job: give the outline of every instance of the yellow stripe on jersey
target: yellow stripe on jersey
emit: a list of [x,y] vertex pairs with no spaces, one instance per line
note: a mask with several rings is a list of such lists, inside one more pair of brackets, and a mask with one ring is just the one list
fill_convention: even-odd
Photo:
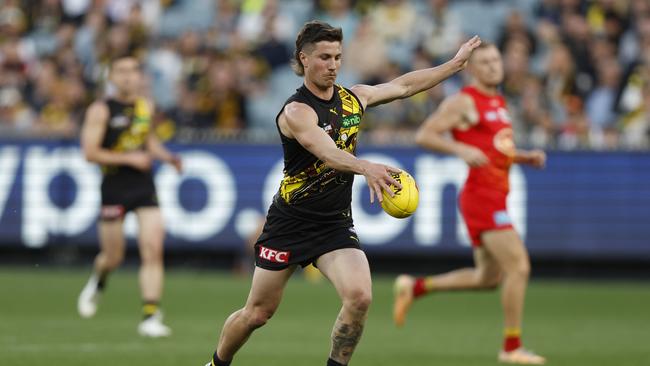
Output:
[[[336,113],[340,125],[335,142],[338,148],[354,154],[363,110],[357,98],[340,85],[337,85],[338,89],[338,93],[342,104],[342,115],[340,116]],[[316,163],[296,175],[291,176],[285,175],[281,183],[280,192],[281,197],[287,202],[290,203],[301,197],[305,197],[310,193],[305,191],[312,187],[310,183],[320,179],[322,185],[331,184],[332,180],[322,176],[331,171],[323,162],[317,161]]]
[[113,149],[120,152],[138,150],[145,144],[151,125],[152,113],[148,103],[144,98],[140,98],[135,101],[133,111],[131,127],[120,134],[120,135]]

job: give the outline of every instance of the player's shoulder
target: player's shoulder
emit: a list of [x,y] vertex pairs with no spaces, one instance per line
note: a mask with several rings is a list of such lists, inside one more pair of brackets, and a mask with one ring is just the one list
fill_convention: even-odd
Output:
[[474,102],[471,96],[461,91],[449,96],[443,100],[442,104],[447,110],[454,111],[463,112],[468,110],[474,108]]
[[303,102],[299,101],[291,101],[285,105],[282,114],[288,121],[292,122],[294,121],[317,120],[317,116],[316,112],[313,107]]
[[377,86],[362,84],[355,84],[349,88],[341,87],[345,90],[350,92],[358,100],[362,107],[366,108],[365,107],[369,98],[371,94],[375,92],[377,88]]
[[88,109],[91,110],[91,109],[96,110],[108,109],[109,108],[108,104],[108,100],[104,99],[95,99],[88,107]]
[[294,139],[294,133],[303,130],[311,125],[316,125],[318,121],[318,117],[314,109],[310,106],[304,103],[296,101],[293,101],[286,104],[281,112],[278,116],[277,121],[281,134],[291,139]]
[[108,101],[103,99],[99,99],[94,101],[88,106],[87,111],[87,115],[97,118],[100,117],[107,117],[110,111],[109,108]]

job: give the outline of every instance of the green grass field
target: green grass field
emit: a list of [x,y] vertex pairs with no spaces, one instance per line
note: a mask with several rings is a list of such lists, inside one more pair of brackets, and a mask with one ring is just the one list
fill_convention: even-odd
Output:
[[[164,307],[168,321],[175,331],[172,338],[160,340],[142,339],[135,333],[140,311],[135,271],[123,270],[113,276],[98,316],[91,320],[80,320],[76,313],[76,297],[88,274],[79,270],[68,271],[37,268],[0,268],[0,366],[38,365],[61,366],[93,365],[186,366],[203,366],[209,358],[224,318],[243,303],[249,286],[249,279],[237,279],[215,272],[172,271],[168,274]],[[524,339],[530,347],[548,357],[550,365],[584,366],[650,366],[650,283],[534,282],[529,291]],[[364,336],[351,364],[355,366],[399,366],[442,365],[451,366],[494,365],[500,342],[500,315],[498,293],[459,293],[430,296],[416,304],[404,329],[394,329],[390,319],[391,295],[391,278],[377,277],[374,286],[374,302]],[[235,366],[324,365],[329,347],[329,333],[339,306],[335,293],[328,283],[309,284],[297,276],[289,284],[284,301],[274,319],[265,327],[256,332],[236,359]]]

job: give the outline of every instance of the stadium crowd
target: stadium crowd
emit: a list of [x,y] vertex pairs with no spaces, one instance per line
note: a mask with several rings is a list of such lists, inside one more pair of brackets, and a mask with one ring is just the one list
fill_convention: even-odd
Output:
[[[498,45],[504,56],[506,79],[503,87],[512,115],[518,143],[524,146],[564,149],[648,149],[650,145],[650,2],[643,0],[311,0],[3,0],[0,4],[0,135],[63,137],[76,137],[88,102],[112,91],[106,83],[107,65],[112,56],[131,51],[140,58],[147,76],[147,89],[157,106],[157,131],[165,138],[187,139],[275,135],[274,116],[291,90],[287,85],[301,85],[290,67],[296,32],[306,20],[316,18],[344,28],[344,66],[338,78],[343,85],[385,82],[405,71],[441,63],[454,55],[461,41],[474,33]],[[411,142],[413,131],[444,97],[463,85],[461,75],[426,93],[367,111],[365,137],[376,143]]]

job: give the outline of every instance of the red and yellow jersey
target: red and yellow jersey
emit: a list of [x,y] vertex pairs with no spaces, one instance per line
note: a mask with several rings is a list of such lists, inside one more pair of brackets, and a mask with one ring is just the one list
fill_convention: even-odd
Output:
[[464,128],[454,128],[452,133],[455,140],[478,148],[488,157],[489,163],[483,166],[471,168],[464,189],[482,188],[507,193],[509,189],[509,169],[513,162],[516,152],[510,118],[507,109],[505,99],[500,95],[491,95],[485,94],[473,87],[469,86],[462,89],[462,93],[471,97],[476,109],[478,120],[474,124]]

